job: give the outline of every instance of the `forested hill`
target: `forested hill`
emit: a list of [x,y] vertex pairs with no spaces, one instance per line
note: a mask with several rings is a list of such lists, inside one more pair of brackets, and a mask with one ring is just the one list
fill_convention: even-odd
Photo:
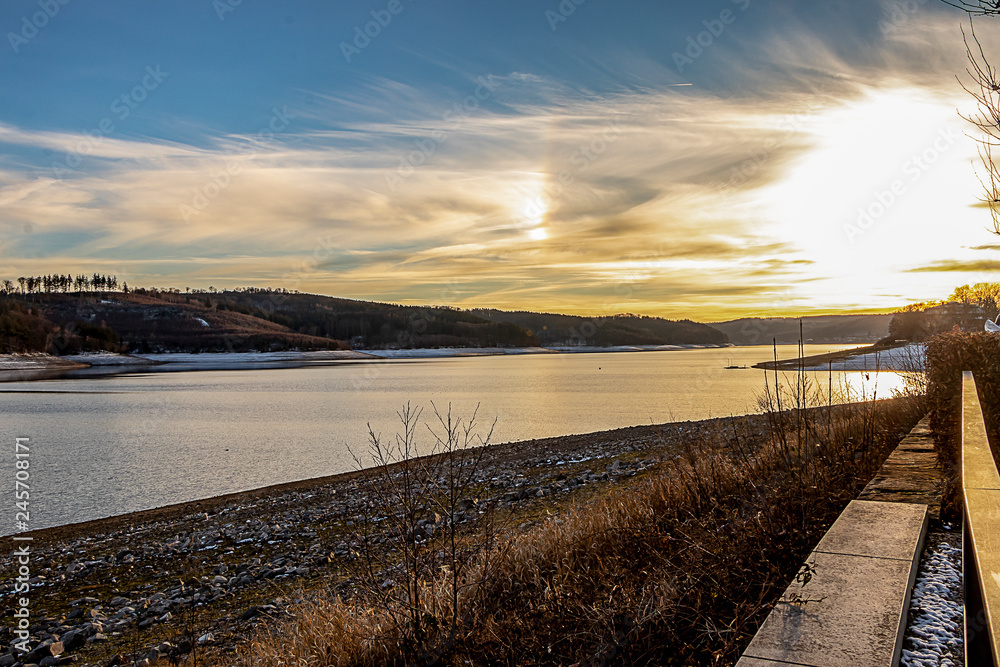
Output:
[[491,321],[514,324],[532,331],[544,346],[566,346],[583,345],[594,346],[692,344],[724,344],[728,342],[726,334],[707,325],[686,320],[674,321],[653,317],[627,314],[593,318],[577,316],[519,311],[513,312],[489,309],[475,309],[469,312]]
[[217,307],[233,310],[266,319],[300,333],[346,341],[355,349],[374,348],[480,347],[517,347],[536,346],[540,343],[532,333],[517,325],[501,322],[491,322],[470,312],[446,307],[422,307],[353,300],[309,294],[287,293],[250,289],[238,291],[229,291],[216,295]]
[[144,353],[170,351],[203,352],[302,349],[351,349],[454,347],[525,347],[543,345],[594,345],[726,344],[726,335],[708,326],[688,321],[675,322],[651,317],[620,315],[597,319],[563,315],[489,310],[466,311],[445,307],[407,306],[253,288],[216,292],[117,288],[114,278],[80,285],[53,280],[31,279],[18,286],[8,281],[0,294],[0,352],[41,351],[65,354],[86,350],[103,350]]
[[805,343],[874,343],[887,336],[892,315],[888,314],[869,315],[835,315],[798,318],[747,318],[725,322],[713,323],[712,326],[726,333],[734,344],[743,345],[770,344],[776,339],[778,343],[798,343],[800,335],[800,319]]
[[129,292],[33,293],[0,295],[0,352],[41,351],[64,354],[85,350],[104,350],[141,353],[171,351],[208,352],[313,349],[530,346],[539,344],[532,334],[513,324],[491,322],[466,312],[443,308],[425,308],[347,300],[315,295],[256,290],[187,293],[139,289]]

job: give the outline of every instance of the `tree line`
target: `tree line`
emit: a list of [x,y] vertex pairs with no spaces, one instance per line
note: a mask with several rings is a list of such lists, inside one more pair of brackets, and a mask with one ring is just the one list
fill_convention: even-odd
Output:
[[940,333],[951,330],[956,326],[965,331],[977,331],[982,330],[985,319],[995,320],[1000,314],[1000,283],[983,283],[956,287],[947,300],[923,302],[909,305],[894,313],[889,329],[889,338],[893,340],[924,341]]
[[[8,279],[3,280],[0,290],[4,294],[28,294],[39,293],[100,292],[119,291],[118,276],[95,273],[91,276],[81,274],[76,276],[59,274],[21,277],[17,278],[16,283]],[[127,282],[123,282],[121,289],[126,294],[129,290]]]
[[970,305],[974,305],[983,308],[985,318],[993,320],[1000,314],[1000,283],[985,283],[966,285],[956,288],[950,297],[950,301]]

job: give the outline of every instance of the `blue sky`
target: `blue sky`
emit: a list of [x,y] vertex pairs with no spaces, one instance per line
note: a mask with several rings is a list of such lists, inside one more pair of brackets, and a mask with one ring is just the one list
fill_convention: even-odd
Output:
[[[397,302],[541,309],[592,315],[627,311],[707,320],[755,314],[875,310],[946,295],[957,284],[997,279],[998,259],[987,212],[979,208],[972,129],[957,114],[974,110],[955,77],[964,72],[963,14],[933,0],[850,1],[722,0],[711,2],[441,2],[410,0],[341,3],[184,0],[176,3],[9,0],[0,7],[0,243],[5,277],[48,272],[112,272],[136,285],[195,287],[269,286]],[[988,48],[1000,42],[995,24],[981,19],[976,28]]]

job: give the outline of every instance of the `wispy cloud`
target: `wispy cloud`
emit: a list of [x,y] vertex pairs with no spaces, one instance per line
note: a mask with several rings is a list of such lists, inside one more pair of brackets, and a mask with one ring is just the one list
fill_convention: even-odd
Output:
[[910,273],[950,273],[963,272],[978,273],[985,272],[1000,273],[1000,260],[945,260],[931,265],[909,269]]
[[[645,61],[646,75],[664,83],[595,94],[533,72],[467,74],[462,86],[426,88],[374,76],[351,93],[307,92],[313,103],[290,110],[297,119],[264,145],[251,135],[220,133],[193,145],[156,139],[109,137],[97,141],[79,167],[60,179],[51,174],[51,158],[72,150],[86,136],[0,125],[0,192],[2,252],[8,272],[85,268],[124,271],[137,283],[289,286],[350,297],[593,313],[633,311],[711,319],[751,312],[891,306],[903,289],[881,297],[871,285],[893,275],[997,270],[996,262],[932,258],[892,239],[905,220],[914,235],[926,235],[936,225],[922,197],[948,193],[950,207],[968,194],[936,171],[854,246],[843,239],[842,225],[892,180],[938,128],[918,125],[947,122],[962,94],[950,75],[962,66],[954,24],[927,10],[916,14],[886,39],[857,39],[849,50],[810,26],[764,40],[751,51],[738,35],[718,46],[717,59],[732,54],[728,76],[743,80],[737,88],[670,87],[676,76]],[[912,110],[910,139],[890,130],[908,108]],[[948,156],[952,166],[970,157],[962,147]],[[466,102],[485,84],[490,92],[474,105]],[[912,290],[936,288],[937,283],[914,282]],[[200,192],[206,205],[185,210]],[[869,37],[877,34],[878,12],[873,12]],[[880,136],[900,139],[891,148]]]

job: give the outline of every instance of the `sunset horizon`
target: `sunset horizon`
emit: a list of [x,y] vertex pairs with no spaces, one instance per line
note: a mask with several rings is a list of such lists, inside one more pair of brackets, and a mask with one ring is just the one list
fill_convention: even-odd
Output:
[[[705,7],[619,11],[595,2],[452,9],[445,17],[426,5],[402,1],[351,8],[267,8],[226,1],[159,11],[60,4],[55,15],[37,18],[37,3],[10,3],[4,11],[7,51],[0,68],[13,93],[0,101],[0,246],[7,273],[110,272],[135,285],[232,288],[252,284],[362,300],[597,315],[624,312],[712,321],[750,316],[889,311],[911,303],[946,297],[957,285],[992,281],[1000,268],[1000,248],[981,200],[974,127],[959,116],[975,113],[975,102],[955,78],[965,79],[964,13],[937,2],[861,4],[727,1]],[[1000,31],[986,20],[976,28],[986,46]]]
[[440,666],[983,665],[1000,666],[999,477],[991,447],[1000,437],[1000,0],[475,0],[180,0],[5,0],[0,7],[0,395],[7,517],[0,526],[1,665],[266,667],[271,665]]

